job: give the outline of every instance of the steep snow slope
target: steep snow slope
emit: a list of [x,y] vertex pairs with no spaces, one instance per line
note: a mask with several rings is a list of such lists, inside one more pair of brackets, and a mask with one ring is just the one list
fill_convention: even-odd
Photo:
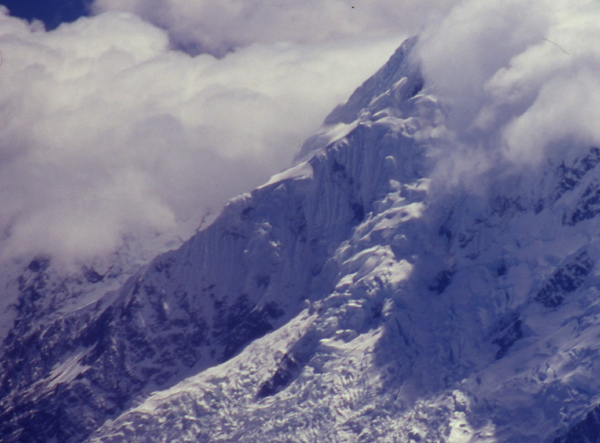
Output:
[[[127,282],[120,291],[112,291],[76,309],[64,310],[46,309],[46,305],[57,297],[45,282],[52,281],[45,266],[30,266],[23,275],[27,282],[21,290],[20,302],[32,297],[40,301],[27,311],[20,310],[14,328],[5,342],[0,383],[3,398],[0,416],[0,433],[6,441],[80,441],[108,418],[117,416],[138,398],[232,357],[251,341],[286,323],[304,309],[306,299],[320,299],[332,290],[337,272],[334,265],[326,266],[329,258],[370,209],[373,193],[387,185],[385,156],[371,159],[372,165],[355,164],[359,169],[344,171],[344,164],[350,165],[349,151],[340,148],[338,157],[319,154],[290,173],[289,177],[232,201],[214,224],[194,237],[179,250],[160,256]],[[397,151],[397,140],[389,139],[381,153]],[[401,64],[405,49],[401,49],[391,63]],[[370,131],[356,131],[355,137],[373,137]],[[406,158],[415,164],[417,158],[407,151]]]
[[500,165],[485,193],[462,187],[442,189],[435,182],[435,159],[444,157],[443,110],[433,97],[423,90],[418,73],[399,51],[389,64],[327,119],[328,127],[304,146],[310,169],[300,166],[253,193],[251,202],[280,187],[307,196],[303,208],[321,207],[306,220],[346,229],[337,239],[328,234],[319,256],[328,258],[318,273],[311,273],[307,292],[295,292],[309,303],[287,311],[286,324],[255,341],[234,358],[153,395],[94,433],[90,442],[181,441],[239,442],[278,441],[500,441],[539,442],[582,435],[576,424],[599,402],[598,361],[598,222],[598,148],[568,146],[540,168],[524,170]]
[[[539,168],[519,169],[500,162],[482,190],[461,186],[445,189],[435,177],[448,152],[443,106],[425,89],[418,68],[407,56],[416,40],[405,42],[388,63],[327,118],[323,131],[304,143],[299,163],[260,188],[231,202],[216,222],[176,250],[159,256],[117,291],[107,293],[81,309],[51,315],[32,309],[47,319],[8,336],[2,361],[0,431],[3,441],[169,442],[173,441],[242,442],[503,441],[507,442],[572,441],[598,438],[598,339],[600,331],[598,296],[600,149],[567,145]],[[34,282],[46,271],[35,265],[25,277]]]
[[[301,157],[306,160],[248,196],[232,203],[216,226],[236,226],[236,234],[253,239],[243,254],[262,253],[248,262],[230,262],[227,267],[235,273],[227,279],[248,278],[270,268],[268,290],[255,292],[248,283],[243,287],[257,314],[270,302],[286,313],[255,334],[242,331],[254,343],[220,354],[224,360],[241,350],[237,356],[157,393],[97,430],[89,441],[452,441],[548,441],[561,436],[597,405],[597,299],[598,227],[596,217],[598,148],[568,147],[537,170],[501,169],[484,193],[465,188],[441,189],[434,183],[436,159],[445,157],[443,108],[423,88],[418,69],[404,57],[415,41],[408,41],[388,64],[327,118],[324,131],[306,142]],[[222,275],[223,267],[204,262],[218,255],[212,247],[219,235],[198,236],[181,250],[190,256],[209,249],[196,275]],[[287,238],[278,228],[294,226]],[[194,277],[187,273],[176,280],[187,282]],[[236,292],[230,287],[216,298]]]

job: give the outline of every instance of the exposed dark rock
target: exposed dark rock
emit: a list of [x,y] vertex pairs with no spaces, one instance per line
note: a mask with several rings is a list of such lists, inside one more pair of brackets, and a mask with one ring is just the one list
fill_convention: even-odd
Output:
[[429,287],[429,291],[430,290],[438,294],[442,294],[451,283],[455,272],[450,270],[444,270],[439,273],[434,279],[432,283]]
[[523,337],[522,322],[516,314],[510,318],[507,325],[502,327],[503,330],[501,331],[500,336],[493,340],[492,343],[499,346],[498,350],[495,357],[498,360],[505,356],[509,349],[517,341]]
[[45,257],[37,257],[30,262],[27,269],[33,272],[41,272],[45,271],[48,267],[50,263],[50,259]]
[[533,299],[547,307],[557,307],[563,303],[565,295],[573,292],[581,286],[592,269],[595,263],[585,250],[556,270]]
[[261,308],[251,303],[247,295],[240,295],[234,304],[227,308],[221,303],[218,307],[218,311],[213,332],[213,336],[218,342],[224,346],[222,361],[227,360],[232,357],[247,344],[273,330],[272,320],[280,317],[283,313],[274,302],[272,302]]
[[564,162],[557,168],[557,171],[559,178],[552,202],[556,201],[564,194],[575,189],[587,172],[595,168],[600,161],[600,149],[596,147],[592,147],[587,155],[576,161],[573,166],[570,167],[566,166]]
[[571,427],[565,435],[558,437],[554,440],[554,443],[600,443],[600,406],[596,406],[593,410],[589,412],[583,420]]
[[296,378],[297,374],[301,368],[300,368],[293,355],[286,354],[282,360],[274,375],[264,383],[261,386],[257,394],[257,398],[260,399],[273,395],[289,385],[292,380]]
[[594,218],[600,213],[600,184],[595,182],[589,185],[584,192],[574,209],[563,216],[563,225],[568,225],[573,226],[580,222]]

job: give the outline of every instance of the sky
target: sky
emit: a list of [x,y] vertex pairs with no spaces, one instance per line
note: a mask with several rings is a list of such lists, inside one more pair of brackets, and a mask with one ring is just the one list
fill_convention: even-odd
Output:
[[596,125],[600,92],[600,60],[599,1],[584,0],[527,2],[522,0],[236,0],[96,0],[86,4],[67,1],[0,1],[0,144],[0,260],[25,260],[34,255],[49,255],[65,263],[84,264],[123,247],[132,238],[189,236],[207,214],[216,214],[228,199],[266,182],[271,175],[288,167],[305,139],[317,131],[326,115],[387,60],[406,36],[421,35],[416,52],[429,88],[445,103],[448,147],[441,175],[449,182],[488,173],[498,159],[513,165],[537,165],[549,155],[549,146],[600,143],[600,125]]
[[30,20],[39,20],[43,22],[47,30],[54,29],[64,22],[72,22],[85,15],[89,15],[89,5],[91,5],[91,0],[54,0],[50,1],[46,0],[0,0],[0,5],[6,6],[10,11],[12,16]]

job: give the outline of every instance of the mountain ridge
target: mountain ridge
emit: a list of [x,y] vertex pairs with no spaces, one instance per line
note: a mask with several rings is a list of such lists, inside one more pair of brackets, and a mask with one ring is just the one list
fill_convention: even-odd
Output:
[[[118,291],[109,292],[87,307],[51,321],[41,329],[13,335],[4,343],[1,385],[6,397],[0,404],[0,433],[6,441],[122,442],[179,441],[398,441],[557,442],[597,438],[598,370],[597,322],[600,246],[596,202],[598,147],[567,146],[538,167],[526,169],[499,163],[502,172],[480,189],[461,184],[445,187],[436,174],[453,142],[444,138],[444,107],[424,81],[412,52],[418,40],[407,40],[381,69],[326,119],[323,130],[304,144],[297,165],[252,192],[233,199],[215,221],[176,250],[164,253],[135,273]],[[21,299],[44,296],[42,261],[29,272]],[[88,284],[102,276],[89,273]],[[22,318],[33,315],[23,307]]]

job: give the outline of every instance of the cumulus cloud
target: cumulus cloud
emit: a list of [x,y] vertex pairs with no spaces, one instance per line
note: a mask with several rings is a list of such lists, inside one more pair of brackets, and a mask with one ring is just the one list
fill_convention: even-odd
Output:
[[218,210],[228,198],[252,189],[289,164],[303,140],[318,128],[324,116],[387,59],[402,38],[336,42],[313,46],[295,43],[254,44],[218,59],[208,54],[193,57],[172,48],[168,33],[130,13],[111,12],[63,25],[54,31],[10,17],[4,8],[0,15],[0,49],[4,58],[0,71],[0,255],[3,259],[30,254],[47,254],[69,261],[85,261],[117,249],[129,233],[177,232],[190,224],[197,226],[204,212]]
[[175,43],[191,51],[208,52],[220,55],[237,48],[258,42],[271,43],[279,41],[314,42],[332,41],[359,35],[364,38],[396,34],[400,31],[408,35],[418,33],[422,27],[446,13],[457,0],[404,0],[400,2],[395,0],[197,0],[96,0],[93,7],[96,12],[111,10],[130,11],[167,30]]
[[587,0],[524,2],[520,0],[397,2],[390,0],[361,1],[215,0],[96,0],[95,15],[46,33],[40,23],[27,23],[0,12],[0,151],[0,258],[43,253],[81,262],[116,250],[130,233],[177,233],[196,225],[207,211],[217,212],[227,199],[261,184],[272,174],[288,166],[303,140],[314,132],[331,109],[385,62],[405,35],[421,33],[417,51],[427,83],[446,105],[452,157],[444,159],[455,176],[482,174],[500,159],[517,164],[538,164],[547,154],[548,148],[566,140],[581,144],[600,144],[597,104],[600,98],[600,58],[599,3]]
[[[457,5],[435,26],[431,26],[423,33],[418,50],[427,82],[448,105],[448,125],[454,132],[459,155],[453,162],[458,165],[476,150],[481,161],[502,158],[517,165],[535,166],[550,154],[552,147],[600,145],[599,113],[597,105],[600,101],[600,33],[597,23],[600,19],[600,3],[588,0],[523,2],[519,0],[492,0],[484,2],[466,0]],[[487,169],[481,163],[479,171]]]

